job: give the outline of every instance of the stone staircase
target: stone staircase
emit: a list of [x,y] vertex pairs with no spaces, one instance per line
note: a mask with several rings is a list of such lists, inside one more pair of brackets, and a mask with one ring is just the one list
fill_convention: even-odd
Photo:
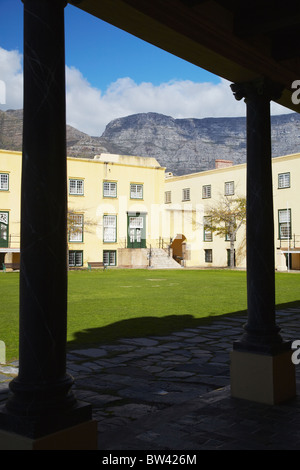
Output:
[[173,259],[172,256],[168,256],[168,254],[164,249],[160,248],[152,248],[151,251],[151,264],[150,269],[182,269],[182,266]]

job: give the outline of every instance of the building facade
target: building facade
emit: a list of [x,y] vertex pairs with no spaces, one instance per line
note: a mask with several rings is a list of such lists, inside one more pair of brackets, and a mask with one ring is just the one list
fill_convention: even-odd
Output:
[[0,151],[0,270],[5,260],[6,263],[20,263],[20,207],[21,185],[21,155],[19,152],[7,151]]
[[[217,236],[208,229],[205,222],[206,215],[212,207],[216,208],[224,198],[231,199],[246,197],[246,164],[234,165],[230,162],[221,160],[216,160],[216,169],[180,176],[167,175],[165,182],[165,202],[171,229],[171,237],[177,237],[181,240],[178,251],[183,258],[186,266],[218,267],[226,267],[229,263],[229,253],[230,243],[228,237]],[[272,169],[273,179],[275,266],[277,270],[300,269],[300,221],[298,205],[298,188],[297,181],[300,170],[300,154],[293,154],[272,159]],[[236,234],[235,249],[235,266],[241,268],[246,268],[246,234],[245,225],[242,225]]]
[[[110,266],[133,266],[142,267],[148,265],[147,250],[151,246],[156,246],[160,235],[160,226],[163,213],[164,170],[154,158],[101,154],[93,159],[67,158],[68,186],[68,240],[69,268],[86,267],[89,262],[102,262]],[[20,249],[20,203],[21,181],[21,153],[3,150],[0,153],[0,214],[1,230],[0,249],[1,263],[19,263]]]
[[[164,170],[154,158],[101,154],[91,159],[67,158],[68,186],[68,258],[70,268],[86,268],[89,262],[101,262],[111,267],[147,267],[152,265],[150,256],[154,249],[164,248],[180,267],[225,267],[229,265],[230,243],[229,238],[212,232],[206,222],[207,214],[211,207],[217,207],[224,198],[231,199],[246,197],[246,164],[234,165],[228,161],[216,160],[216,169],[176,177]],[[300,153],[272,159],[275,239],[275,266],[277,270],[300,270],[300,221],[297,194],[297,182],[300,171]],[[20,262],[20,216],[21,164],[22,156],[20,152],[0,150],[0,268],[5,264]],[[246,232],[244,223],[237,232],[234,244],[234,261],[237,268],[246,269]]]

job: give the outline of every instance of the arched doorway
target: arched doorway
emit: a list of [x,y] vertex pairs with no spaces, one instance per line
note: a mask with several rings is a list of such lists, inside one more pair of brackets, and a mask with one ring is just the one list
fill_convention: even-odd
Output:
[[171,247],[173,253],[173,257],[178,263],[182,265],[184,263],[185,255],[186,237],[182,234],[177,234],[175,238],[172,240]]

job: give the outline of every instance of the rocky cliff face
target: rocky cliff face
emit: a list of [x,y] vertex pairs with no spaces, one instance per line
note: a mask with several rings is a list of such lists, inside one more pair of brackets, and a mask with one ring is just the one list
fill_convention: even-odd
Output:
[[[127,155],[147,156],[156,158],[163,167],[177,175],[206,170],[214,168],[216,159],[232,160],[236,164],[246,162],[246,127],[245,118],[230,118],[178,119],[155,113],[146,113],[133,115],[111,121],[107,126],[101,137],[92,137],[67,125],[67,152],[69,156],[88,158],[93,158],[95,154],[104,153],[115,153]],[[295,113],[272,117],[272,149],[274,157],[300,151],[300,115]],[[22,110],[14,111],[0,112],[0,147],[12,150],[21,150],[22,144]]]
[[[102,137],[121,148],[122,153],[129,154],[154,156],[167,170],[179,175],[214,168],[216,159],[232,160],[236,164],[246,162],[246,125],[245,118],[218,118],[192,119],[177,119],[153,113],[147,114],[138,114],[114,120],[108,124]],[[273,156],[279,156],[300,151],[300,115],[294,113],[272,117],[272,130]]]
[[[67,126],[67,150],[68,156],[87,158],[93,158],[95,154],[106,153],[119,153],[113,144],[106,143],[105,139],[98,138],[94,138],[70,126]],[[22,147],[22,137],[23,115],[23,110],[9,110],[5,112],[0,111],[0,148],[4,149],[21,151]]]

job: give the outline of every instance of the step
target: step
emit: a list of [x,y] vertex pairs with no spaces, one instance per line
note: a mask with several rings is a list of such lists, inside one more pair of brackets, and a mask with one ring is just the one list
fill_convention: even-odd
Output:
[[166,251],[160,248],[156,248],[151,250],[151,268],[160,269],[182,269],[182,266],[177,263],[172,257],[170,257]]

